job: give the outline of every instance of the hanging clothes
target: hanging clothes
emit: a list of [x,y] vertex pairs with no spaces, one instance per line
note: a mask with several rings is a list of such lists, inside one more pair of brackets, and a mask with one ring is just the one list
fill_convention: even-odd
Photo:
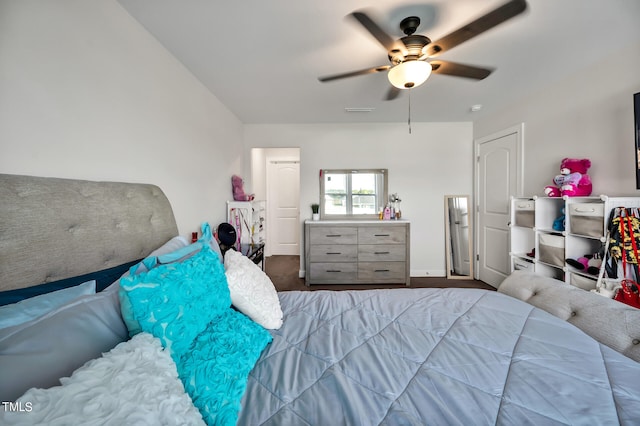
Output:
[[628,277],[637,280],[639,276],[638,271],[638,262],[637,249],[640,245],[640,215],[637,208],[632,208],[618,207],[612,210],[608,226],[609,241],[609,245],[605,270],[609,278],[617,278]]

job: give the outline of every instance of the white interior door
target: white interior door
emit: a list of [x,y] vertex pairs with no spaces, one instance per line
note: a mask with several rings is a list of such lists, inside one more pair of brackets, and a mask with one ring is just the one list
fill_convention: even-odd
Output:
[[267,168],[267,207],[268,211],[267,226],[267,236],[266,255],[300,255],[299,243],[300,237],[299,214],[299,181],[300,167],[299,162],[290,160],[278,161],[268,161]]
[[511,196],[518,196],[522,194],[522,179],[523,125],[513,127],[476,141],[477,167],[477,228],[477,278],[497,288],[504,278],[510,273],[509,258],[509,204]]

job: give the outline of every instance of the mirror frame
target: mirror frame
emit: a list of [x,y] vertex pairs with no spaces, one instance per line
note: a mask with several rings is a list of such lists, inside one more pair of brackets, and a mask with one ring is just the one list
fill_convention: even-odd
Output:
[[371,214],[361,214],[357,215],[349,214],[333,214],[327,215],[325,211],[325,183],[324,178],[326,173],[333,174],[359,174],[368,173],[381,174],[384,180],[382,187],[383,192],[379,199],[385,204],[389,202],[388,185],[388,169],[321,169],[319,180],[320,182],[320,218],[323,220],[365,220],[378,219],[378,212]]
[[[446,279],[473,279],[473,229],[471,197],[468,195],[445,195],[444,200],[445,224],[445,242],[446,274]],[[462,275],[454,274],[451,256],[452,245],[451,240],[450,214],[449,207],[449,201],[455,198],[466,198],[468,207],[467,211],[468,219],[468,237],[469,275]]]

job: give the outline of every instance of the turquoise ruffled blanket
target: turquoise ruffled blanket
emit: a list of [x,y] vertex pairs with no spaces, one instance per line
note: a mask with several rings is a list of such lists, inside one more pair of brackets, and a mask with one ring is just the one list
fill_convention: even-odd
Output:
[[209,425],[231,425],[236,423],[249,373],[257,361],[262,351],[272,339],[271,335],[261,326],[232,308],[224,268],[217,255],[207,244],[198,244],[192,248],[195,254],[179,261],[167,264],[157,264],[147,271],[140,273],[134,268],[131,275],[120,280],[120,296],[123,317],[131,335],[144,331],[158,337],[175,361],[179,376],[193,402]]

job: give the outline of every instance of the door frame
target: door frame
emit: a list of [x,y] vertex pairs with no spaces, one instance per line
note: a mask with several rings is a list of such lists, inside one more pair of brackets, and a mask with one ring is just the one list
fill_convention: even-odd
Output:
[[474,226],[475,228],[473,260],[474,266],[474,279],[479,279],[479,256],[480,234],[481,230],[479,221],[480,205],[479,197],[481,180],[479,163],[480,159],[480,145],[506,136],[512,134],[516,134],[516,160],[517,164],[516,181],[516,194],[509,194],[518,197],[523,196],[524,188],[524,136],[525,124],[523,122],[518,124],[504,129],[484,137],[474,139],[474,154],[475,158],[474,165],[474,175],[475,179],[474,190]]
[[[297,219],[296,224],[299,224],[300,218],[300,209],[299,205],[300,189],[300,160],[287,157],[267,156],[265,169],[266,179],[265,178],[267,197],[267,210],[266,214],[267,234],[265,253],[267,257],[273,255],[273,245],[274,236],[273,227],[275,222],[274,217],[275,207],[273,203],[273,195],[280,189],[275,185],[273,183],[273,176],[274,168],[278,163],[287,164],[296,164],[298,167],[298,196]],[[298,255],[301,255],[303,250],[300,244],[300,236],[299,225],[298,228]]]

